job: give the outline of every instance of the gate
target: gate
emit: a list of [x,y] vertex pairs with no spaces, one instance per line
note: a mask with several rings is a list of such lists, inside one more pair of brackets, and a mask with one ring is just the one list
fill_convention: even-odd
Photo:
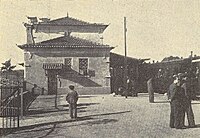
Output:
[[19,124],[20,106],[20,86],[10,86],[2,85],[1,88],[1,93],[0,114],[1,121],[0,124],[0,135],[4,135],[9,132],[14,130],[15,129],[19,128]]

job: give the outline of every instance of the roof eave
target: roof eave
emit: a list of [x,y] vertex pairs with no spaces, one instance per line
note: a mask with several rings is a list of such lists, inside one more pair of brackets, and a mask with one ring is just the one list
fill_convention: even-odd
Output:
[[36,32],[52,33],[65,32],[73,32],[90,33],[103,33],[105,30],[109,25],[99,24],[95,24],[79,25],[73,25],[61,24],[57,24],[39,23],[40,24],[35,24],[34,27],[36,30]]
[[56,46],[52,45],[50,46],[46,45],[48,46],[40,45],[29,45],[25,44],[23,45],[17,45],[20,49],[35,48],[96,48],[100,49],[98,48],[105,49],[110,49],[111,50],[115,47],[111,47],[108,45],[101,45],[87,46],[77,46],[79,45],[75,46],[76,45],[72,46]]

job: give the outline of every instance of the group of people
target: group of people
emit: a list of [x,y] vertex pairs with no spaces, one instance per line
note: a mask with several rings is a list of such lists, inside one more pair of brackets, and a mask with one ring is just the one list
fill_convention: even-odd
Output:
[[127,79],[127,83],[126,81],[127,85],[127,93],[130,93],[131,95],[131,96],[135,97],[139,96],[138,95],[136,87],[136,81],[132,79],[128,78]]
[[[168,97],[168,98],[170,101],[171,112],[170,113],[170,127],[173,128],[181,129],[185,128],[185,124],[184,126],[185,120],[185,114],[187,114],[188,123],[189,127],[195,127],[195,123],[194,116],[191,104],[191,85],[189,80],[187,76],[182,74],[176,74],[178,75],[174,75],[174,79],[173,83],[169,86]],[[74,90],[74,86],[70,84],[69,88],[70,90],[66,97],[66,100],[69,104],[69,113],[71,118],[77,118],[77,107],[78,95],[77,91]],[[148,91],[154,91],[152,85],[152,79],[151,79],[147,82],[148,86]],[[151,92],[152,97],[149,97],[150,102],[154,102],[154,97]]]
[[172,84],[170,85],[168,93],[168,98],[170,101],[171,112],[170,113],[170,127],[172,128],[181,129],[185,128],[185,124],[184,126],[185,120],[185,114],[187,114],[188,124],[189,127],[195,127],[195,123],[194,116],[191,104],[191,86],[189,78],[187,76],[180,73],[178,74],[173,76],[174,78],[174,80]]
[[114,92],[114,96],[116,94],[120,94],[121,96],[125,96],[126,99],[128,96],[137,97],[138,96],[136,80],[132,79],[130,79],[127,75],[126,82],[125,86],[120,86],[116,92],[115,94]]

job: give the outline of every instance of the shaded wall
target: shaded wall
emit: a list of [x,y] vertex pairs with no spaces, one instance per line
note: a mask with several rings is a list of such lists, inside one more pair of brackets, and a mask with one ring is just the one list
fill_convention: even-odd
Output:
[[[79,88],[83,89],[87,87],[95,88],[101,87],[110,88],[110,80],[109,75],[110,77],[109,66],[109,52],[111,52],[107,49],[80,49],[82,48],[76,49],[55,49],[51,48],[53,49],[29,49],[27,50],[31,52],[30,53],[25,51],[24,55],[25,61],[26,66],[30,66],[25,68],[25,73],[26,81],[33,83],[31,84],[36,84],[40,87],[44,87],[46,91],[47,90],[48,82],[48,78],[45,74],[45,70],[43,68],[43,63],[63,63],[64,65],[64,59],[69,57],[72,58],[72,69],[71,71],[65,70],[64,69],[59,71],[58,87],[60,91],[64,91],[65,88],[67,92],[67,90],[69,85],[72,84]],[[79,58],[88,58],[88,61],[89,65],[88,69],[91,70],[95,71],[94,75],[92,76],[86,77],[79,75]],[[102,89],[102,90],[106,90],[106,93],[111,93],[110,92],[110,89]],[[105,93],[104,91],[101,93]]]

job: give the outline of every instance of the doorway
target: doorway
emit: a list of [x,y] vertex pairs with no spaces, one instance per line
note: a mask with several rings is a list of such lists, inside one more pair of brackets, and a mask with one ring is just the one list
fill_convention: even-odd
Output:
[[53,95],[57,93],[57,76],[56,78],[57,74],[56,71],[52,70],[49,70],[48,73],[48,94]]

